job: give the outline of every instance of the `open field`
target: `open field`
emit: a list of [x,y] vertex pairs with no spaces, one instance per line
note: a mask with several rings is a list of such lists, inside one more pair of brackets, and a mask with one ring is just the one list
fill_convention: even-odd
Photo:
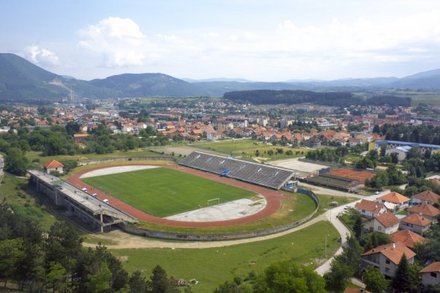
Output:
[[[293,158],[298,157],[305,156],[308,150],[304,148],[292,148],[280,146],[274,146],[262,143],[263,142],[247,139],[245,140],[224,140],[212,142],[200,142],[189,145],[194,148],[198,148],[217,152],[235,156],[241,156],[245,159],[256,158],[262,161],[277,160],[288,158]],[[285,155],[288,150],[292,151],[294,153],[291,155]],[[269,150],[273,151],[272,155],[267,154]],[[259,156],[256,156],[256,151],[259,150]],[[277,152],[278,149],[282,149],[282,153]]]
[[221,198],[222,202],[230,201],[243,198],[248,198],[254,195],[252,192],[189,174],[165,168],[157,168],[138,171],[87,178],[82,179],[84,182],[118,198],[128,204],[154,216],[163,217],[177,214],[196,209],[207,205],[207,200],[215,198]]
[[123,157],[134,157],[153,156],[157,156],[158,154],[154,152],[150,151],[142,150],[134,150],[132,151],[116,151],[112,153],[106,154],[83,154],[70,156],[70,155],[45,156],[42,156],[40,152],[30,151],[26,153],[26,157],[31,161],[38,161],[44,163],[54,159],[59,161],[64,160],[73,160],[77,161],[86,160],[105,159]]
[[236,276],[245,277],[250,271],[261,272],[272,263],[285,260],[291,260],[297,263],[309,265],[316,267],[324,257],[324,238],[328,237],[327,257],[333,254],[339,246],[339,235],[333,226],[328,222],[319,222],[311,226],[279,238],[252,243],[219,248],[197,249],[138,249],[112,250],[113,254],[125,260],[123,264],[128,271],[141,270],[148,276],[154,266],[159,265],[163,267],[169,275],[179,278],[184,278],[188,280],[194,278],[198,280],[199,284],[192,287],[193,292],[212,292],[215,287],[227,280],[231,280]]

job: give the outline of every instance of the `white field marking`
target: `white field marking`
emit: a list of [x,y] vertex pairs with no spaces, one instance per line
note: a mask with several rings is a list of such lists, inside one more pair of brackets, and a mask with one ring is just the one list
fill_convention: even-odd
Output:
[[81,175],[80,178],[85,178],[101,176],[113,174],[123,173],[137,171],[146,169],[150,169],[159,168],[158,166],[137,165],[136,165],[129,165],[125,166],[118,166],[99,169],[88,172]]
[[210,222],[228,220],[236,219],[255,214],[265,208],[267,203],[263,197],[256,199],[240,199],[203,208],[166,217],[166,219],[174,220],[178,221],[197,222]]

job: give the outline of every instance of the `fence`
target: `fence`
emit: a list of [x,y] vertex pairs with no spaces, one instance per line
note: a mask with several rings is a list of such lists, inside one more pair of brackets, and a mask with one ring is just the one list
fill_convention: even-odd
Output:
[[159,231],[144,229],[127,224],[121,224],[120,227],[125,232],[141,236],[171,240],[181,240],[204,241],[210,241],[233,240],[258,237],[260,236],[264,236],[281,232],[297,227],[311,219],[317,212],[320,206],[319,198],[311,191],[303,188],[298,188],[297,192],[304,194],[312,199],[316,205],[315,209],[312,213],[300,220],[275,227],[246,232],[236,232],[212,234],[190,233],[169,232],[165,231]]

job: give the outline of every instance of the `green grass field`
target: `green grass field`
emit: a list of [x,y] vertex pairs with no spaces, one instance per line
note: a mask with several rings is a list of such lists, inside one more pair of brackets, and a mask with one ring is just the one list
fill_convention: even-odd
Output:
[[113,254],[125,260],[123,264],[128,271],[142,270],[148,277],[155,265],[161,265],[169,275],[178,278],[184,278],[188,280],[194,278],[198,280],[199,284],[192,287],[193,292],[212,292],[215,287],[227,280],[231,280],[236,276],[245,277],[250,271],[261,272],[272,263],[285,260],[291,260],[297,263],[317,267],[316,260],[325,258],[325,237],[327,237],[327,257],[331,256],[339,246],[339,235],[333,226],[328,222],[319,222],[311,226],[290,234],[273,239],[251,243],[219,248],[199,249],[150,249],[112,250]]
[[160,217],[164,217],[200,208],[200,206],[206,206],[208,199],[221,198],[221,202],[226,202],[239,199],[252,197],[254,194],[248,191],[185,173],[165,168],[157,168],[125,173],[108,175],[88,178],[84,178],[83,181],[88,184],[104,191],[141,210],[152,215]]
[[[214,151],[231,155],[237,156],[241,156],[246,159],[247,158],[259,158],[262,161],[269,161],[290,158],[305,156],[308,150],[304,148],[292,148],[280,146],[274,146],[263,143],[259,141],[246,139],[247,140],[227,140],[211,142],[202,142],[196,143],[189,145],[192,147]],[[293,152],[292,156],[285,153],[289,150]],[[284,152],[278,154],[277,149],[282,149]],[[258,149],[260,155],[257,157],[255,153]],[[273,151],[272,155],[267,154],[269,150]]]

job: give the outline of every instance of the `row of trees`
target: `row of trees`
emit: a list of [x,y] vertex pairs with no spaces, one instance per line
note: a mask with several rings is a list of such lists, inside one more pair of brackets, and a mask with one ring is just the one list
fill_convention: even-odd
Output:
[[50,290],[54,292],[162,292],[179,292],[175,284],[162,268],[158,266],[153,270],[150,278],[145,277],[141,272],[137,271],[130,275],[123,268],[121,262],[116,258],[103,246],[99,245],[94,249],[82,247],[82,240],[75,228],[63,222],[56,222],[46,235],[35,221],[23,215],[19,215],[8,205],[3,202],[0,206],[0,278],[4,283],[5,288],[11,282],[17,285],[20,291],[39,292]]
[[420,143],[433,144],[440,145],[440,127],[438,127],[427,125],[418,125],[396,124],[385,124],[381,126],[375,125],[372,132],[384,135],[387,140],[392,140],[413,142]]
[[116,150],[120,150],[125,151],[153,145],[164,145],[168,143],[168,140],[165,136],[158,134],[156,130],[151,127],[141,130],[139,137],[125,134],[119,134],[113,135],[110,130],[105,125],[101,124],[91,132],[89,137],[84,141],[82,146],[75,143],[71,135],[79,130],[79,125],[75,122],[69,122],[64,126],[56,125],[48,129],[38,128],[30,132],[25,128],[20,128],[17,133],[11,132],[4,135],[0,136],[0,152],[6,153],[5,166],[6,171],[16,175],[24,175],[29,163],[25,155],[27,151],[36,151],[41,152],[43,156],[68,155],[94,153],[101,154],[110,153]]

